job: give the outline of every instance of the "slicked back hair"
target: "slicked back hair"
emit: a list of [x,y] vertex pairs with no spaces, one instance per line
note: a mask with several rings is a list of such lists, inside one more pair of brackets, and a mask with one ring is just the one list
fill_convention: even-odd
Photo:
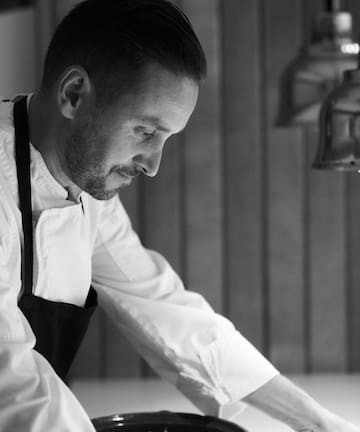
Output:
[[49,89],[56,83],[65,69],[72,65],[78,65],[84,68],[94,84],[99,102],[108,102],[139,76],[148,63],[156,62],[171,72],[191,79],[198,83],[204,80],[206,75],[206,60],[203,50],[190,22],[183,12],[167,0],[87,0],[76,6],[59,24],[49,46],[45,60],[42,84],[43,89]]

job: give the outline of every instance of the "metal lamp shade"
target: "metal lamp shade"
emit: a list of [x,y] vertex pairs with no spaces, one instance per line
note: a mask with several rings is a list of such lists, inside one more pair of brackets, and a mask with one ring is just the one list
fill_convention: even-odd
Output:
[[345,171],[360,171],[360,70],[353,70],[344,72],[344,80],[342,84],[331,93],[325,101],[321,109],[320,116],[320,141],[317,155],[313,164],[313,168],[326,169]]
[[276,126],[313,125],[318,125],[320,107],[322,102],[331,91],[335,87],[340,83],[345,70],[357,68],[357,56],[360,46],[351,39],[352,25],[352,16],[346,12],[326,12],[319,13],[315,22],[311,45],[302,47],[297,58],[288,65],[280,80],[280,94],[278,115],[276,122]]

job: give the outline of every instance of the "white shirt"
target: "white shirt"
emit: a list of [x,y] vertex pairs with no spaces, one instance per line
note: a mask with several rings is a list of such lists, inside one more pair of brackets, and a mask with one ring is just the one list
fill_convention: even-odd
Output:
[[[53,301],[60,301],[83,306],[90,284],[97,290],[100,305],[120,329],[161,376],[174,384],[205,413],[229,418],[243,407],[241,399],[263,385],[279,373],[234,327],[230,321],[214,312],[201,295],[184,290],[182,282],[166,260],[161,255],[142,246],[118,197],[105,201],[97,201],[83,191],[77,203],[66,200],[67,192],[50,174],[40,153],[31,145],[31,177],[34,223],[34,294]],[[95,431],[90,421],[74,395],[55,373],[47,360],[34,350],[35,337],[27,321],[17,305],[21,290],[21,248],[22,236],[21,217],[18,205],[16,169],[14,154],[13,103],[0,103],[0,431],[32,432],[47,431]]]

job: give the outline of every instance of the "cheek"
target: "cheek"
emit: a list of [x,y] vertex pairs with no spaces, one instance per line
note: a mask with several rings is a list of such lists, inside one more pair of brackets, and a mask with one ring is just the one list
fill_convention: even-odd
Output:
[[131,165],[134,158],[139,152],[141,147],[136,141],[134,137],[128,136],[122,136],[110,139],[109,139],[105,145],[106,149],[104,153],[109,165]]
[[100,148],[98,153],[102,153],[105,164],[110,168],[115,165],[131,165],[134,157],[138,154],[143,151],[144,144],[134,132],[134,128],[125,124],[119,126],[117,125],[112,125],[107,122],[108,127],[104,124],[98,124],[97,131],[97,144]]

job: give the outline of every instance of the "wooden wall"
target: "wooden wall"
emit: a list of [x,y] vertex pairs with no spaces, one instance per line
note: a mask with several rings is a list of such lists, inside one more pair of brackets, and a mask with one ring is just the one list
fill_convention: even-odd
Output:
[[[273,126],[278,104],[278,85],[281,71],[294,56],[303,40],[309,37],[311,18],[324,4],[318,0],[176,0],[190,18],[208,56],[209,76],[201,92],[198,108],[185,132],[168,143],[160,172],[156,179],[139,179],[121,196],[145,245],[163,252],[183,278],[188,289],[203,293],[215,309],[229,317],[242,332],[284,372],[360,371],[360,225],[360,179],[359,175],[311,170],[310,166],[317,146],[317,130],[278,129]],[[152,373],[99,311],[93,322],[73,370],[74,378],[147,376]],[[346,7],[352,11],[360,29],[360,8],[356,8],[357,0],[347,0]],[[58,18],[72,1],[58,3]]]
[[[36,55],[34,31],[34,10],[30,6],[18,9],[4,9],[0,14],[0,97],[8,97],[18,93],[25,92],[31,90],[34,86],[36,78],[35,66],[36,62]],[[0,7],[3,6],[0,0]]]

